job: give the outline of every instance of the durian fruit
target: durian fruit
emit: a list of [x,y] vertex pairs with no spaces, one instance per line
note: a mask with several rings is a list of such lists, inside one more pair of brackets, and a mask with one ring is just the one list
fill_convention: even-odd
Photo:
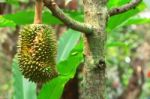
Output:
[[38,82],[45,82],[57,76],[58,74],[56,68],[56,62],[57,46],[56,37],[54,33],[50,27],[46,25],[42,24],[30,24],[32,25],[27,25],[22,28],[19,35],[18,46],[18,53],[19,65],[22,72],[25,78],[27,78],[31,81]]

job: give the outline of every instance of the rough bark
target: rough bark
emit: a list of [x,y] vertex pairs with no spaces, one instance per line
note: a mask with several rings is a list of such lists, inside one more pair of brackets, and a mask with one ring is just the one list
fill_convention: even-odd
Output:
[[86,34],[85,32],[84,39],[84,43],[85,49],[84,47],[85,62],[83,72],[83,80],[81,86],[82,86],[81,90],[81,94],[80,99],[105,99],[105,79],[106,81],[105,74],[106,65],[105,62],[105,49],[104,49],[106,38],[105,28],[106,26],[108,16],[106,4],[107,2],[107,0],[83,0],[84,8],[85,19],[85,23],[92,25],[94,28],[94,29],[93,33],[89,34]]

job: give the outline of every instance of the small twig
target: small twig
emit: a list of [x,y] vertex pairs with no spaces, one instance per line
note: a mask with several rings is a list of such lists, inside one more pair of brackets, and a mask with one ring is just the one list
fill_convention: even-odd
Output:
[[45,6],[50,10],[51,10],[51,11],[53,14],[55,16],[59,19],[65,24],[69,27],[73,29],[87,34],[92,33],[93,29],[94,28],[90,25],[89,25],[82,23],[78,22],[67,15],[61,10],[55,2],[54,0],[43,0]]
[[120,7],[111,9],[109,12],[109,15],[112,16],[122,13],[126,12],[127,11],[136,7],[142,0],[133,0],[127,4],[124,5]]
[[42,8],[43,4],[42,0],[36,0],[35,5],[35,13],[34,20],[34,24],[41,24],[42,22]]

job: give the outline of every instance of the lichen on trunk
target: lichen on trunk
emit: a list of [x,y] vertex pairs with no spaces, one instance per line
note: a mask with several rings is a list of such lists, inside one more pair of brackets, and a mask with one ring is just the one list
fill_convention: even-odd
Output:
[[85,19],[85,23],[92,25],[94,29],[93,33],[89,34],[86,34],[85,32],[84,39],[84,48],[85,62],[83,70],[83,80],[81,83],[81,94],[80,98],[83,99],[105,99],[105,84],[106,80],[105,73],[106,66],[105,61],[105,50],[106,34],[105,30],[107,22],[108,17],[107,6],[106,8],[107,0],[83,0],[84,8]]

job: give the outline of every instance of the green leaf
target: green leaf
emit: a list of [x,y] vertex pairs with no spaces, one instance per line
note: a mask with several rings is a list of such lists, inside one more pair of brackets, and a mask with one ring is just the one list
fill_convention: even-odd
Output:
[[61,37],[59,41],[58,48],[58,53],[57,62],[59,62],[66,59],[68,56],[70,52],[75,46],[79,40],[80,36],[81,36],[80,32],[72,30],[73,29],[70,29],[64,33],[63,34]]
[[76,70],[79,65],[83,59],[83,52],[82,54],[83,50],[83,42],[81,42],[78,44],[77,45],[71,52],[69,56],[66,60],[60,62],[57,67],[58,70],[61,75],[66,75],[71,78],[73,78],[76,72]]
[[23,77],[23,86],[24,90],[23,88],[24,94],[24,99],[37,99],[36,94],[36,84],[32,82],[29,81]]
[[127,21],[123,24],[125,25],[138,24],[143,24],[150,23],[150,16],[149,18],[145,16],[137,16],[139,15],[132,17]]
[[111,9],[115,7],[118,7],[127,3],[131,1],[132,0],[109,0],[107,4],[108,8]]
[[27,11],[21,11],[14,14],[8,14],[4,15],[5,18],[13,21],[18,25],[22,25],[34,23],[33,22],[34,16],[34,12],[32,11],[25,10]]
[[14,58],[13,61],[12,67],[13,77],[13,82],[14,80],[13,84],[14,88],[14,93],[13,98],[16,99],[24,99],[23,88],[23,79],[20,71],[19,70],[18,62],[17,58]]
[[12,21],[7,19],[2,16],[0,16],[0,27],[15,27],[17,25]]
[[[8,14],[4,15],[5,18],[13,21],[18,25],[32,24],[34,19],[34,11],[32,10],[25,10],[18,12],[14,14]],[[43,21],[43,23],[48,24],[54,25],[57,24],[62,24],[62,22],[51,14],[51,12],[46,10],[47,11],[43,11],[42,17]],[[83,14],[82,12],[72,11],[65,11],[66,13],[67,14],[73,18],[74,19],[79,21],[83,21]]]
[[65,85],[67,82],[68,80],[69,82],[69,78],[64,76],[59,76],[55,78],[48,82],[49,83],[44,84],[42,88],[38,97],[38,99],[60,99],[62,93]]
[[109,32],[115,29],[116,28],[120,28],[118,27],[123,26],[123,23],[133,16],[142,11],[146,8],[145,7],[144,3],[140,3],[142,4],[138,4],[140,5],[138,6],[134,9],[132,9],[124,13],[110,17],[110,18],[108,22],[107,28],[107,32]]
[[36,99],[36,87],[35,83],[30,82],[22,76],[21,71],[20,73],[19,66],[17,56],[13,59],[12,69],[13,73],[13,82],[14,80],[13,84],[14,88],[14,93],[13,98],[16,99]]

